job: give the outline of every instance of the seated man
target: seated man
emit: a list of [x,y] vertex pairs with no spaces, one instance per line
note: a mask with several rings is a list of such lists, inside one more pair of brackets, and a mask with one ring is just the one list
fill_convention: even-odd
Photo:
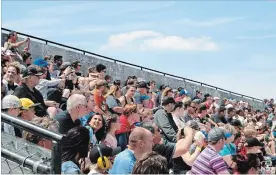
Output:
[[154,121],[157,126],[162,130],[162,135],[165,140],[176,143],[176,133],[178,132],[178,128],[174,121],[171,113],[173,110],[175,106],[175,100],[171,97],[164,97],[162,101],[162,107],[156,111],[156,112],[154,115]]
[[36,118],[35,113],[35,107],[41,104],[37,103],[32,103],[34,102],[27,98],[22,98],[20,99],[22,106],[22,111],[20,115],[21,118],[27,121],[31,121],[35,116]]
[[44,100],[42,95],[35,87],[39,82],[42,73],[37,70],[36,66],[31,65],[23,72],[22,85],[16,88],[13,94],[19,98],[28,98],[34,102],[35,103],[41,103],[35,108],[35,112],[36,116],[41,117],[46,116],[48,115],[46,109],[47,111],[47,106],[45,105]]
[[[11,116],[16,117],[20,114],[21,110],[21,103],[19,99],[16,96],[12,95],[6,95],[2,100],[2,112],[3,112]],[[21,133],[19,129],[18,128],[14,128],[13,126],[6,123],[4,123],[2,129],[3,127],[3,131],[14,136],[21,137]]]

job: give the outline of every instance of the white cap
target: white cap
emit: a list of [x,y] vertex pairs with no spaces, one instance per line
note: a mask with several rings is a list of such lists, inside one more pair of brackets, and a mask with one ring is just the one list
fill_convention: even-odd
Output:
[[214,97],[214,100],[219,100],[219,97]]
[[225,106],[226,109],[231,108],[233,108],[233,105],[231,104],[229,104]]
[[22,106],[21,103],[20,99],[17,97],[13,95],[9,95],[5,96],[2,100],[2,109],[18,108],[20,108]]

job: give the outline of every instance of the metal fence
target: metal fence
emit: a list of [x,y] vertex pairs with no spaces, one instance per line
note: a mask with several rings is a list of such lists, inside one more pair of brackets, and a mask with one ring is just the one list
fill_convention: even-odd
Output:
[[[58,46],[64,47],[65,48],[70,49],[83,53],[84,55],[87,54],[94,56],[95,56],[101,59],[105,59],[113,62],[135,67],[142,70],[149,71],[169,77],[171,77],[183,80],[184,82],[187,81],[198,84],[202,86],[203,86],[215,89],[221,91],[237,96],[250,99],[254,101],[257,101],[262,102],[262,100],[260,99],[245,95],[227,90],[211,85],[201,82],[197,81],[187,78],[174,75],[160,71],[145,67],[127,62],[118,60],[113,58],[108,57],[91,52],[73,47],[55,42],[44,39],[30,35],[18,32],[17,33],[17,34],[34,39],[44,42],[46,43],[44,44],[52,44]],[[4,28],[0,28],[4,31],[8,32],[12,31],[12,30]]]
[[26,140],[19,138],[3,132],[1,134],[1,174],[61,174],[61,143],[62,135],[55,133],[23,120],[22,119],[10,116],[2,112],[1,117],[2,121],[0,122],[6,123],[20,129],[31,133],[46,139],[52,140],[52,149],[48,150],[26,141]]

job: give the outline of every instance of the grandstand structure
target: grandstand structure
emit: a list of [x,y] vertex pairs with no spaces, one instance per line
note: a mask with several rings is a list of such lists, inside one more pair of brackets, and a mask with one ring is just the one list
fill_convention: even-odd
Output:
[[[189,92],[191,96],[195,96],[196,90],[200,90],[203,94],[208,93],[221,99],[225,98],[230,99],[235,99],[238,101],[245,101],[249,103],[253,108],[258,109],[263,109],[264,107],[263,101],[260,99],[227,90],[201,82],[163,72],[126,62],[87,51],[51,41],[26,34],[23,33],[17,32],[19,36],[19,41],[28,36],[31,40],[30,49],[29,51],[34,59],[39,57],[43,57],[46,55],[62,55],[64,61],[69,61],[69,62],[78,60],[83,64],[82,69],[83,73],[87,73],[88,68],[100,63],[104,64],[107,68],[107,74],[111,75],[114,80],[118,79],[122,80],[126,80],[129,75],[134,75],[147,81],[151,80],[155,80],[157,85],[165,84],[166,85],[170,85],[171,88],[183,87]],[[1,44],[3,44],[7,35],[11,30],[6,28],[2,28],[2,39]]]

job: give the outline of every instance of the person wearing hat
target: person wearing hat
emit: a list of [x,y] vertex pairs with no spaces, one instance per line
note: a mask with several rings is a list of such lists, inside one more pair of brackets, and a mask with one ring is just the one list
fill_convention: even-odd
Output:
[[22,79],[22,84],[18,87],[15,90],[13,94],[19,98],[28,98],[35,103],[41,103],[35,109],[35,115],[39,117],[47,116],[48,115],[46,109],[47,111],[47,106],[45,105],[44,100],[42,94],[34,87],[38,85],[40,78],[41,75],[43,75],[43,73],[38,71],[38,69],[35,65],[31,65],[23,72]]
[[[47,79],[47,75],[49,74],[50,75],[47,68],[48,64],[44,59],[41,58],[34,60],[38,62],[37,65],[38,67],[39,65],[40,69],[39,71],[43,72],[43,75],[41,76],[38,84],[35,88],[39,91],[40,91],[43,96],[44,99],[48,98],[47,97],[47,90],[51,87],[55,87],[60,84],[65,84],[65,77],[62,78],[64,79],[55,79],[51,80]],[[50,104],[45,104],[48,106],[53,106]],[[41,59],[40,60],[40,61],[37,60]]]
[[179,91],[177,99],[176,97],[175,100],[177,102],[181,101],[185,98],[188,93],[188,92],[185,91],[185,89],[183,89]]
[[40,103],[35,103],[31,100],[27,98],[22,98],[20,99],[22,106],[22,113],[20,115],[21,118],[27,121],[31,121],[35,116],[35,106],[36,108],[39,104],[40,106]]
[[108,170],[112,167],[112,162],[115,156],[121,152],[121,148],[120,147],[112,148],[107,146],[103,144],[99,144],[99,145],[94,146],[90,152],[89,157],[90,161],[92,164],[90,167],[90,171],[88,174],[88,175],[97,174],[106,174]]
[[[18,97],[17,97],[13,95],[6,95],[2,100],[2,107],[1,105],[2,112],[14,117],[18,117],[21,111],[21,106],[22,108],[21,102]],[[6,123],[3,123],[3,128],[4,132],[5,132],[14,136],[21,137],[22,135],[20,130],[16,128],[13,127],[13,126]]]
[[150,98],[146,98],[147,92],[148,88],[149,90],[147,83],[144,81],[142,81],[137,83],[137,90],[135,94],[134,95],[134,100],[135,104],[137,104],[138,111],[142,111],[143,108],[147,108],[145,104],[145,101],[149,99]]
[[257,138],[253,137],[249,137],[251,138],[247,138],[246,141],[245,145],[247,149],[247,154],[256,154],[261,152],[260,150],[264,145],[264,144],[260,142]]
[[223,130],[220,128],[216,127],[212,129],[211,129],[208,134],[208,145],[199,155],[194,162],[189,173],[190,174],[230,174],[227,169],[227,165],[225,163],[223,159],[219,154],[220,151],[223,147],[225,143],[225,134]]
[[162,135],[165,140],[176,143],[176,133],[178,132],[178,128],[174,121],[171,113],[174,109],[176,103],[175,102],[174,98],[170,97],[164,97],[162,101],[162,107],[159,108],[154,115],[154,121],[157,125],[162,131]]

